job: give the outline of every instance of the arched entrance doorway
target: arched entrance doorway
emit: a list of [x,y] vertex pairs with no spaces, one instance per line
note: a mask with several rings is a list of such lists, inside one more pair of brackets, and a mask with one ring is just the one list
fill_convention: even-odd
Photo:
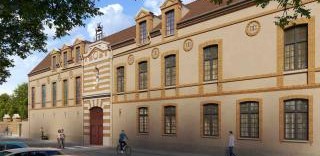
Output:
[[94,107],[90,109],[90,144],[95,145],[102,145],[103,143],[103,112],[102,108],[96,107]]

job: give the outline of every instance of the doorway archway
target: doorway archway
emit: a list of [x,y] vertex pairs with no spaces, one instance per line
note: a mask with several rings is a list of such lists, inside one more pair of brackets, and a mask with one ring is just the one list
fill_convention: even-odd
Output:
[[103,143],[103,112],[102,108],[98,107],[94,107],[90,109],[90,144],[93,145],[102,145]]

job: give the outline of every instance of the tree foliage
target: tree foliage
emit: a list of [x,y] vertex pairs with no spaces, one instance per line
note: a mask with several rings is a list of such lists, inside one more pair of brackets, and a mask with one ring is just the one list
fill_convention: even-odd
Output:
[[[283,9],[282,15],[280,16],[276,16],[275,24],[283,28],[284,27],[289,24],[289,22],[296,19],[300,17],[303,17],[310,18],[310,16],[311,10],[305,7],[304,1],[300,0],[253,0],[256,4],[256,6],[264,8],[268,6],[271,2],[275,2],[278,4],[278,8],[281,9]],[[209,0],[212,2],[216,4],[220,4],[225,0]],[[227,0],[227,3],[230,3],[234,0]],[[320,2],[320,0],[316,0],[319,2]],[[291,9],[292,11],[289,10]]]
[[26,119],[28,116],[28,85],[27,83],[23,83],[23,84],[17,86],[12,95],[9,95],[5,93],[0,95],[0,119],[1,121],[4,115],[4,114],[8,114],[11,116],[14,114],[19,114],[22,119]]
[[46,47],[46,41],[48,37],[44,32],[45,26],[51,28],[55,28],[55,37],[59,38],[68,34],[68,31],[77,26],[84,26],[84,20],[91,17],[102,14],[95,6],[95,0],[22,0],[1,0],[0,3],[0,85],[7,80],[5,79],[11,75],[8,68],[14,66],[14,61],[9,57],[18,56],[24,59],[35,51],[42,52],[46,52],[45,45]]

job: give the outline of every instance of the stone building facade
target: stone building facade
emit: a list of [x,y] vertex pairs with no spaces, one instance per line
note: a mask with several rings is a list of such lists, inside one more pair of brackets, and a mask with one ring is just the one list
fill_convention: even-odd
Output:
[[[28,85],[29,91],[29,126],[30,128],[29,133],[31,138],[41,138],[41,130],[51,140],[55,140],[58,129],[63,129],[67,137],[67,141],[78,142],[83,142],[83,120],[82,83],[83,66],[82,63],[82,56],[85,52],[87,42],[77,39],[72,46],[65,45],[59,50],[52,50],[29,74],[29,81]],[[69,124],[71,123],[77,123],[75,124]]]
[[111,91],[111,59],[112,57],[111,52],[109,49],[109,44],[104,41],[98,41],[93,43],[88,46],[88,52],[84,54],[83,61],[84,65],[83,72],[83,104],[84,118],[83,122],[84,126],[84,140],[85,144],[102,145],[111,146],[111,97],[110,99]]
[[[225,1],[220,5],[215,5],[205,1],[196,1],[185,5],[178,0],[166,0],[161,7],[161,15],[157,16],[143,8],[136,16],[136,25],[113,34],[91,44],[84,53],[83,86],[83,104],[84,140],[90,143],[90,116],[92,108],[98,108],[101,116],[101,107],[103,114],[103,145],[116,145],[119,133],[122,129],[126,131],[132,146],[160,149],[171,149],[185,151],[213,153],[222,155],[225,149],[228,132],[233,131],[236,137],[236,149],[242,155],[315,155],[320,152],[319,114],[320,74],[320,56],[318,43],[319,5],[314,1],[303,1],[307,8],[312,9],[311,18],[299,18],[288,25],[283,29],[274,24],[275,17],[282,15],[282,9],[278,8],[276,2],[263,9],[258,7],[251,1],[234,1],[227,6]],[[42,113],[47,110],[38,111]]]

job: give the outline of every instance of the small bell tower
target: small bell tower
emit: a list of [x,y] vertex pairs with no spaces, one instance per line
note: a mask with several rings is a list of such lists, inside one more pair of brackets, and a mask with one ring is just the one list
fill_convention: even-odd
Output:
[[96,30],[96,41],[101,40],[103,37],[103,27],[100,22],[99,24],[98,22]]

